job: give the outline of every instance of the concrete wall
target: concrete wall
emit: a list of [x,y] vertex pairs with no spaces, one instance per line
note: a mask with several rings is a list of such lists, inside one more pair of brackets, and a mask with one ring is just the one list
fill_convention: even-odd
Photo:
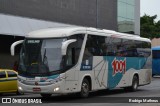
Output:
[[[106,29],[115,30],[117,31],[117,0],[0,0],[0,12],[1,16],[0,19],[2,20],[1,25],[4,26],[13,27],[8,30],[6,28],[2,27],[0,28],[0,32],[4,32],[5,29],[6,33],[2,33],[0,34],[12,35],[17,36],[26,35],[27,31],[31,31],[26,29],[30,29],[32,30],[36,27],[39,28],[41,22],[35,22],[36,23],[33,29],[32,25],[30,23],[35,24],[32,22],[36,21],[33,19],[38,19],[38,21],[43,20],[41,21],[58,22],[68,24],[78,25],[82,26],[95,27]],[[0,35],[0,45],[6,45],[4,46],[0,46],[0,68],[12,68],[14,63],[18,58],[18,56],[14,57],[10,57],[10,53],[9,49],[12,42],[18,40],[13,38],[13,36],[8,36],[2,37],[4,36]],[[12,32],[16,32],[15,28],[17,28],[17,31],[23,32],[21,33],[14,33]],[[24,16],[24,19],[19,18]],[[10,22],[10,24],[4,24],[7,23]],[[23,22],[23,25],[19,24]],[[56,23],[52,25],[57,25],[57,23]],[[13,17],[16,16],[17,18]],[[2,15],[7,15],[5,16]],[[21,27],[19,28],[16,27]]]
[[16,15],[26,17],[34,18],[59,22],[85,26],[94,27],[98,26],[98,28],[102,28],[114,30],[117,30],[117,0],[0,0],[0,13]]

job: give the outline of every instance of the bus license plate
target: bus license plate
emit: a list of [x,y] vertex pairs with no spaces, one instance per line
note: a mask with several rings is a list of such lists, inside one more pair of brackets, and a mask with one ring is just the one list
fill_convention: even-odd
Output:
[[37,87],[36,87],[32,89],[34,90],[33,91],[37,92],[41,91],[41,88]]

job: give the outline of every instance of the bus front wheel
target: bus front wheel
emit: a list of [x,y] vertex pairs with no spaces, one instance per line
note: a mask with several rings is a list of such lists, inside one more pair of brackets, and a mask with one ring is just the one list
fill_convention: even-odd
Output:
[[80,95],[83,99],[84,98],[88,97],[89,93],[90,87],[89,81],[85,78],[86,79],[83,79],[81,86],[81,90]]

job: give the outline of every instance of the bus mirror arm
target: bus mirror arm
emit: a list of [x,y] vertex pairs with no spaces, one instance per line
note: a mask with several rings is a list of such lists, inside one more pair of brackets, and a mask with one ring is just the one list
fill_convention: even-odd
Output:
[[62,44],[62,55],[66,55],[68,45],[72,43],[78,41],[75,39],[69,39],[71,40],[64,41]]
[[12,57],[13,56],[15,55],[15,47],[20,44],[23,43],[24,40],[20,40],[15,42],[11,45],[10,49]]

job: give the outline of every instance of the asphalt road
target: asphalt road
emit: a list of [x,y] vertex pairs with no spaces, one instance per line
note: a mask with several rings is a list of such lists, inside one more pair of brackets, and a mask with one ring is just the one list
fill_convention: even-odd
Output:
[[[22,95],[8,94],[4,94],[0,96],[0,100],[2,100],[2,98],[15,98],[17,99],[22,98],[23,100],[27,98],[28,99],[37,99],[42,101],[42,103],[36,104],[31,103],[29,104],[2,104],[1,102],[0,106],[52,106],[50,105],[55,106],[136,106],[160,106],[160,77],[157,76],[152,79],[152,83],[151,84],[139,87],[138,91],[134,92],[125,91],[124,89],[107,90],[98,91],[90,93],[90,97],[89,98],[83,99],[79,98],[78,96],[74,94],[70,95],[54,95],[50,98],[43,98],[38,94],[26,94]],[[144,99],[149,101],[153,100],[153,102],[151,103],[138,103],[138,102],[142,102]],[[156,102],[159,101],[159,103],[153,103],[154,102]],[[130,101],[133,103],[128,103]]]

